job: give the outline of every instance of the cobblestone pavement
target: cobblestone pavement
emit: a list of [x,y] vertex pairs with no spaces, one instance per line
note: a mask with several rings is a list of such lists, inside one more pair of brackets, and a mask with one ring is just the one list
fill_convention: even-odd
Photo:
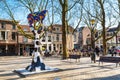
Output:
[[[49,66],[62,69],[62,71],[49,73],[41,74],[36,75],[27,77],[26,78],[22,78],[17,74],[12,71],[22,68],[26,68],[25,67],[30,64],[31,60],[31,57],[15,56],[8,56],[2,57],[1,55],[0,60],[0,80],[120,80],[120,69],[119,65],[116,69],[116,64],[114,63],[103,63],[103,65],[97,65],[99,64],[98,62],[94,63],[91,63],[91,61],[89,57],[85,57],[80,59],[80,62],[76,62],[76,60],[68,60],[70,59],[66,60],[62,60],[59,58],[50,57],[48,58],[44,58],[44,63]],[[98,57],[97,60],[99,59]]]

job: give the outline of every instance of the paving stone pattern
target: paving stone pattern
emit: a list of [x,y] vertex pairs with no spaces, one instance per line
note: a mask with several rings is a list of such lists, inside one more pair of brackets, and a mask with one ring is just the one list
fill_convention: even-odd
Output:
[[[24,68],[28,65],[29,65],[31,61],[31,57],[29,56],[30,57],[16,56],[1,56],[0,59],[0,80],[120,80],[120,69],[119,65],[116,69],[116,64],[114,63],[103,63],[103,65],[97,65],[99,64],[98,61],[95,63],[91,63],[91,61],[89,57],[82,57],[80,60],[80,62],[75,62],[77,61],[73,59],[69,60],[70,59],[66,60],[62,60],[58,57],[56,58],[54,57],[44,58],[44,63],[49,66],[62,69],[62,71],[49,73],[42,74],[38,74],[33,76],[25,77],[27,78],[22,78],[17,74],[13,72],[13,71],[17,69]],[[97,61],[99,58],[98,56]]]

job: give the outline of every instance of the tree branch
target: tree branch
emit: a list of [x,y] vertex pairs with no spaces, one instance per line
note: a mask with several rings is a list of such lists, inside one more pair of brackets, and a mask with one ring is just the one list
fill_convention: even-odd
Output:
[[63,4],[62,0],[59,0],[60,5],[62,6]]
[[75,1],[75,2],[66,12],[70,11],[76,4],[77,3],[80,1]]

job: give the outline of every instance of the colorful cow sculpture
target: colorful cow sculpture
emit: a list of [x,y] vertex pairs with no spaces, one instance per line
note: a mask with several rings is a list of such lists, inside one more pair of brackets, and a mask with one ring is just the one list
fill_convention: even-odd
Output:
[[43,21],[46,15],[47,11],[48,10],[42,10],[44,11],[31,13],[27,16],[28,22],[30,27],[34,27],[31,25],[35,22],[39,22],[40,20],[42,24],[43,22]]
[[[39,37],[40,35],[39,30],[41,31],[41,29],[39,29],[36,30],[35,27],[36,25],[37,27],[37,23],[35,26],[34,24],[34,23],[39,22],[41,22],[39,24],[42,24],[47,12],[47,10],[42,10],[44,11],[38,12],[30,13],[27,17],[29,24],[30,28],[32,28],[32,30],[31,30],[34,34],[35,38],[34,39],[34,50],[32,54],[33,54],[33,58],[31,64],[25,68],[27,69],[25,70],[31,71],[46,70],[46,65],[44,64],[39,51],[41,50],[39,50],[40,48],[40,41]],[[39,27],[41,28],[44,26]]]

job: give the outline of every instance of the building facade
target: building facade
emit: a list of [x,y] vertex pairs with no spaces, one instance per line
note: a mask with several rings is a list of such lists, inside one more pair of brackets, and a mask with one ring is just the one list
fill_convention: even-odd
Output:
[[18,36],[17,32],[17,29],[15,25],[12,21],[8,20],[0,20],[0,55],[17,55],[18,49],[18,39],[17,34]]
[[[18,55],[25,55],[23,56],[31,55],[32,52],[34,47],[33,42],[33,40],[31,39],[29,39],[24,36],[18,31]],[[33,35],[33,34],[30,30],[29,26],[27,25],[20,25],[23,31],[27,34]]]
[[[107,41],[107,47],[110,48],[113,46],[120,46],[120,31],[119,31],[116,36],[115,36],[111,39]],[[108,38],[114,35],[117,30],[117,27],[113,27],[115,28],[110,28],[108,29],[106,34],[106,38]],[[99,46],[103,45],[102,42],[102,36],[97,42],[96,40],[96,45]],[[98,35],[102,34],[101,33],[101,31],[98,31]]]
[[[57,24],[53,24],[55,25],[52,25],[52,29],[53,30],[46,32],[45,36],[41,39],[41,45],[42,43],[41,49],[44,48],[42,49],[46,49],[51,52],[54,51],[62,51],[62,25]],[[73,37],[72,33],[73,29],[70,25],[68,29],[69,31],[70,32],[66,35],[67,39],[67,48],[69,49],[73,49],[74,48]]]
[[[80,28],[79,29],[79,35],[78,39],[80,39],[78,41],[81,49],[82,48],[84,47],[82,46],[86,46],[89,47],[91,44],[91,33],[89,29],[87,28],[89,27],[82,27]],[[107,47],[118,46],[120,46],[120,32],[119,30],[118,34],[111,39],[107,41]],[[108,38],[114,35],[114,31],[115,33],[117,31],[117,27],[113,27],[115,28],[111,28],[107,30],[106,34],[106,38]],[[98,46],[99,47],[103,45],[103,41],[102,37],[95,42],[95,46]],[[95,33],[95,38],[97,38],[97,36],[100,36],[102,32],[100,31],[102,30],[98,30],[96,34]]]
[[79,45],[80,49],[84,48],[88,48],[86,47],[90,46],[91,42],[91,35],[90,37],[91,33],[89,29],[88,28],[88,27],[80,27],[78,30],[79,33],[78,40]]
[[[17,28],[17,26],[10,20],[0,20],[0,55],[31,55],[32,52],[34,47],[33,40],[31,39],[29,39],[25,37],[21,34]],[[62,25],[56,24],[54,25],[53,26],[52,31],[48,31],[44,33],[46,34],[40,39],[41,45],[41,47],[40,47],[42,51],[43,51],[47,50],[51,52],[54,51],[62,51]],[[72,49],[74,48],[74,44],[73,40],[74,42],[73,35],[70,33],[66,35],[67,39],[67,47],[68,49]],[[33,35],[33,34],[30,30],[29,26],[27,25],[20,25],[23,31],[28,34]],[[69,32],[72,32],[73,30],[73,28],[71,27],[69,27]]]

